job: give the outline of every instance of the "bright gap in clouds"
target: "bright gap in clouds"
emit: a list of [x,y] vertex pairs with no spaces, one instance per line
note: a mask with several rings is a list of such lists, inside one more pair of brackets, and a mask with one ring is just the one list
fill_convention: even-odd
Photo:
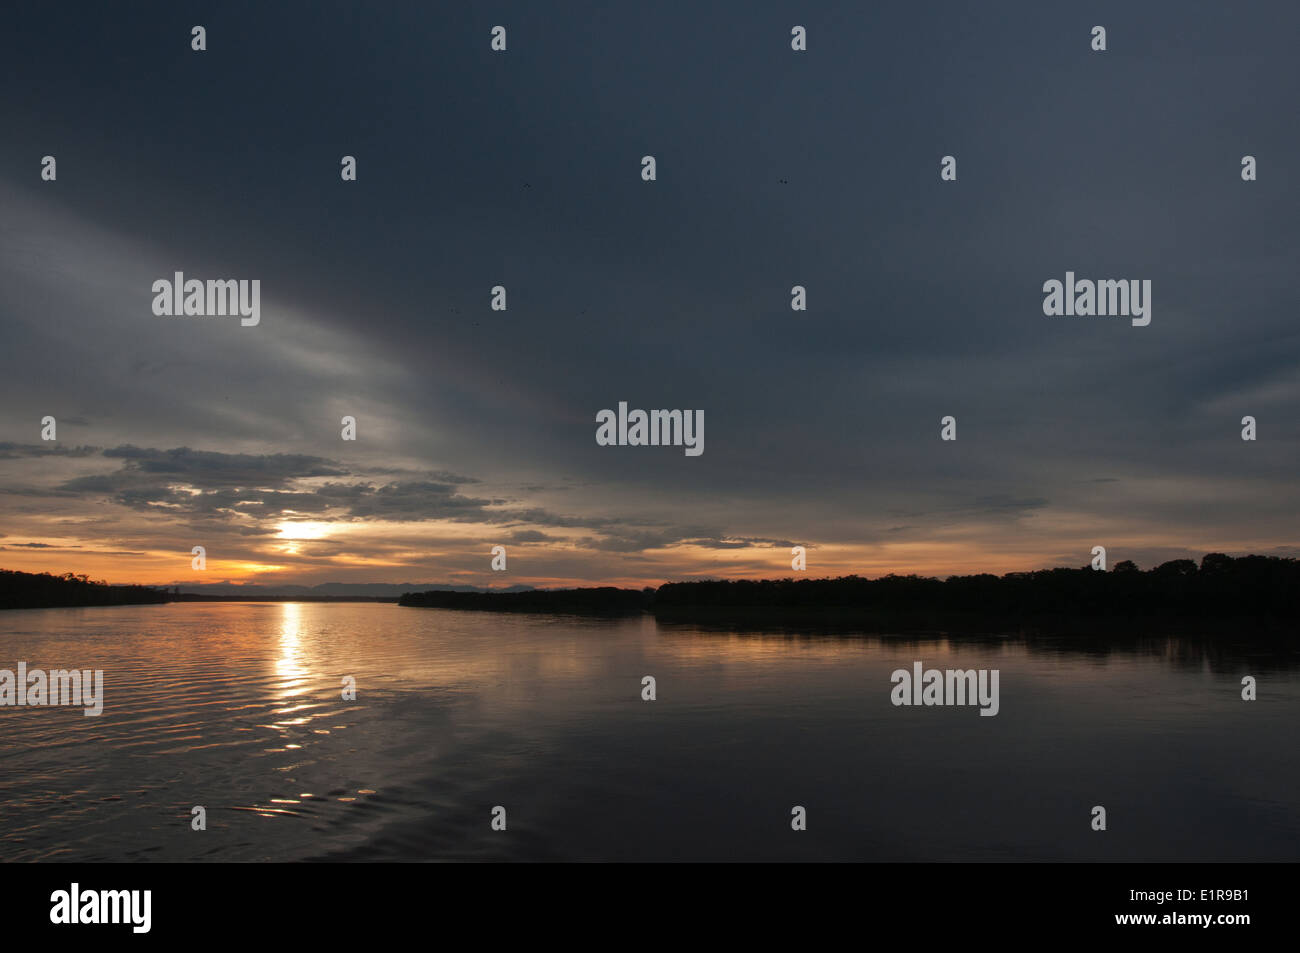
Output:
[[279,523],[277,538],[288,540],[314,540],[327,538],[334,524],[318,521],[307,521],[287,520]]

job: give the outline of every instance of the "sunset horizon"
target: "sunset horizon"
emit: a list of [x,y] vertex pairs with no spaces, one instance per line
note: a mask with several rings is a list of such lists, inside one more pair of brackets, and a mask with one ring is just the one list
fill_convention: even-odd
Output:
[[[1087,4],[692,0],[689,4],[256,0],[16,4],[0,39],[0,560],[0,912],[51,949],[126,938],[326,946],[543,932],[564,921],[579,944],[632,934],[672,946],[695,934],[719,873],[738,881],[760,863],[767,909],[716,916],[779,944],[775,923],[806,944],[848,918],[882,943],[1179,938],[1179,927],[1254,946],[1285,921],[1281,878],[1300,857],[1300,288],[1298,4],[1091,0]],[[622,865],[673,864],[674,897],[624,881]],[[507,884],[495,864],[529,867],[547,889]],[[827,873],[805,917],[805,864]]]
[[[156,462],[151,471],[128,464],[115,471],[70,476],[51,492],[55,509],[76,513],[67,500],[71,488],[99,512],[91,523],[101,535],[77,536],[75,515],[11,516],[0,539],[2,567],[25,572],[83,573],[111,583],[180,587],[210,584],[296,585],[428,582],[489,587],[654,586],[669,581],[702,578],[766,579],[790,573],[792,546],[806,547],[808,576],[914,574],[932,576],[1019,572],[1088,564],[1094,539],[1105,539],[1111,563],[1128,558],[1143,567],[1216,552],[1296,557],[1300,549],[1269,538],[1206,542],[1189,529],[1157,544],[1126,526],[1107,530],[1105,519],[1094,519],[1092,539],[1079,534],[1047,541],[1037,525],[1070,525],[1046,506],[980,534],[978,519],[930,532],[928,539],[861,544],[719,534],[658,547],[648,542],[633,554],[603,550],[598,546],[626,539],[627,523],[605,520],[618,533],[591,539],[602,520],[549,512],[528,502],[476,499],[460,491],[479,482],[466,478],[422,489],[450,508],[475,510],[481,522],[420,520],[417,498],[401,522],[370,518],[334,519],[326,512],[305,520],[287,506],[275,509],[276,496],[289,494],[297,504],[309,479],[283,475],[278,489],[240,487],[221,468],[267,469],[251,463],[279,462],[285,455],[199,453],[186,450],[147,453],[131,446],[104,453],[80,446],[74,455],[80,472],[95,458],[148,457]],[[187,532],[185,523],[162,512],[151,514],[107,494],[114,479],[129,486],[122,495],[152,481],[159,508],[208,508],[208,496],[219,496],[226,506],[205,513],[206,529]],[[46,475],[66,460],[43,447],[0,446],[0,458],[41,460]],[[194,571],[186,537],[206,543],[206,569]],[[491,569],[493,545],[506,545],[509,557],[505,572]],[[367,498],[383,498],[389,487],[365,483],[350,485]],[[178,462],[192,458],[208,464],[198,480]],[[312,458],[309,465],[342,474],[345,468],[325,458]],[[177,550],[151,549],[149,539],[176,539]],[[58,534],[37,535],[50,521],[69,527]],[[170,459],[192,482],[181,482],[166,471]],[[327,482],[326,491],[336,495],[349,485]],[[255,517],[237,508],[247,503],[262,514]]]
[[[985,574],[1000,575],[1087,566],[1091,557],[1086,551],[1074,564],[1061,559],[1036,563],[1030,558],[1017,564],[982,565],[945,563],[935,567],[882,563],[865,568],[863,563],[844,560],[798,572],[789,568],[789,550],[756,551],[752,561],[737,568],[715,560],[712,570],[666,572],[661,576],[597,578],[583,577],[545,578],[519,572],[467,571],[436,578],[417,563],[394,563],[394,570],[368,569],[359,577],[349,570],[318,570],[312,576],[289,576],[279,572],[251,569],[240,577],[224,574],[222,561],[208,558],[206,570],[182,577],[161,578],[120,568],[121,562],[107,561],[97,570],[61,563],[52,555],[66,548],[43,543],[34,556],[24,559],[8,559],[0,564],[0,570],[37,573],[84,575],[114,585],[134,585],[197,590],[215,586],[252,586],[270,590],[277,586],[293,587],[386,585],[393,586],[447,585],[494,589],[524,586],[536,588],[613,587],[640,589],[672,582],[699,580],[770,580],[788,578],[834,578],[853,575],[872,579],[889,575],[914,575],[936,578]],[[1159,558],[1146,562],[1132,558],[1130,549],[1107,550],[1111,563],[1128,560],[1145,570],[1170,561],[1188,559],[1198,563],[1207,553],[1222,553],[1231,557],[1258,556],[1296,558],[1295,550],[1283,546],[1270,553],[1246,546],[1238,548],[1206,547],[1199,550],[1159,550]],[[156,553],[151,560],[141,558],[141,564],[164,565],[175,561],[174,554]],[[815,560],[820,551],[815,546],[807,551]],[[781,570],[780,559],[786,558],[785,572]],[[484,550],[484,563],[491,559],[490,553]]]

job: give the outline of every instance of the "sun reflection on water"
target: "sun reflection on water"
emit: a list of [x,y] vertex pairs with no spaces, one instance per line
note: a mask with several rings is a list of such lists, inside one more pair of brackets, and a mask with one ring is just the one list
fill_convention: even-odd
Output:
[[[304,660],[304,654],[302,646],[301,607],[300,603],[283,603],[279,629],[279,647],[280,653],[275,662],[276,673],[278,677],[277,688],[281,700],[286,703],[305,693],[309,672]],[[283,709],[276,714],[286,713],[289,709]]]

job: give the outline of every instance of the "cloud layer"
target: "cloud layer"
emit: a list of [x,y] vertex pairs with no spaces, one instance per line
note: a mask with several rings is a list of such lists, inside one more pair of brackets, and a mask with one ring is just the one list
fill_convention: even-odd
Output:
[[[208,13],[209,52],[190,53],[187,30],[163,5],[80,12],[72,22],[20,10],[0,49],[14,82],[40,96],[5,98],[0,156],[0,526],[0,565],[93,572],[117,580],[184,581],[192,545],[208,545],[217,574],[303,581],[439,578],[489,583],[488,547],[511,546],[510,582],[650,582],[701,575],[786,574],[791,544],[809,545],[809,573],[1004,570],[1085,563],[1093,544],[1144,563],[1210,551],[1297,552],[1294,466],[1300,433],[1300,332],[1294,323],[1298,130],[1288,118],[1300,88],[1290,44],[1300,11],[1225,19],[1177,4],[1103,6],[1088,15],[1108,27],[1110,50],[1092,53],[1087,22],[1029,3],[992,20],[958,4],[881,11],[849,3],[806,12],[809,51],[792,54],[784,5],[695,4],[690,15],[601,5],[563,15],[508,2],[485,20],[471,9],[305,12],[231,3]],[[709,429],[706,452],[595,445],[595,413],[624,399],[634,407],[703,408]],[[1043,316],[1041,284],[1065,274],[1152,280],[1152,323]],[[178,270],[198,278],[260,278],[263,321],[153,316],[151,283]],[[508,54],[487,49],[493,22],[510,26]],[[57,155],[59,179],[42,183],[37,159]],[[957,156],[958,181],[939,181],[940,156]],[[357,156],[358,181],[339,180],[340,156]],[[1258,156],[1259,181],[1239,179],[1243,154]],[[809,311],[789,310],[793,285],[807,287]],[[641,181],[640,158],[656,155],[659,180]],[[942,416],[957,417],[957,442],[939,440]],[[1259,420],[1256,443],[1238,437],[1244,414]],[[358,441],[340,440],[342,416],[357,418]],[[508,288],[508,310],[490,310],[493,286]],[[39,440],[44,416],[58,420],[58,441]],[[322,523],[296,540],[282,523]]]

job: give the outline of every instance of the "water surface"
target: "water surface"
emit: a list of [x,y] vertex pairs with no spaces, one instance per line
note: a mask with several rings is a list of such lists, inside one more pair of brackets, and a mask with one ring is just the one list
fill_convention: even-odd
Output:
[[[1196,640],[1152,636],[1106,650],[1106,639],[1063,642],[883,637],[840,632],[732,631],[656,623],[651,616],[614,620],[401,608],[390,604],[182,603],[154,606],[0,612],[0,667],[103,668],[106,706],[97,719],[74,708],[0,708],[0,842],[5,860],[850,860],[930,861],[991,860],[1295,861],[1300,855],[1300,755],[1294,739],[1300,694],[1295,655],[1253,650],[1245,633],[1208,651]],[[928,667],[1000,670],[1000,715],[980,718],[977,707],[894,707],[889,674],[918,660]],[[1259,700],[1243,703],[1239,680],[1247,673],[1259,678]],[[1092,806],[1106,806],[1108,830],[1090,830]],[[207,808],[207,831],[190,830],[193,806]],[[789,828],[794,805],[807,808],[808,830]],[[506,807],[507,831],[490,830],[490,811]],[[641,700],[644,675],[657,678],[657,701]],[[345,675],[356,679],[357,700],[341,699]]]

